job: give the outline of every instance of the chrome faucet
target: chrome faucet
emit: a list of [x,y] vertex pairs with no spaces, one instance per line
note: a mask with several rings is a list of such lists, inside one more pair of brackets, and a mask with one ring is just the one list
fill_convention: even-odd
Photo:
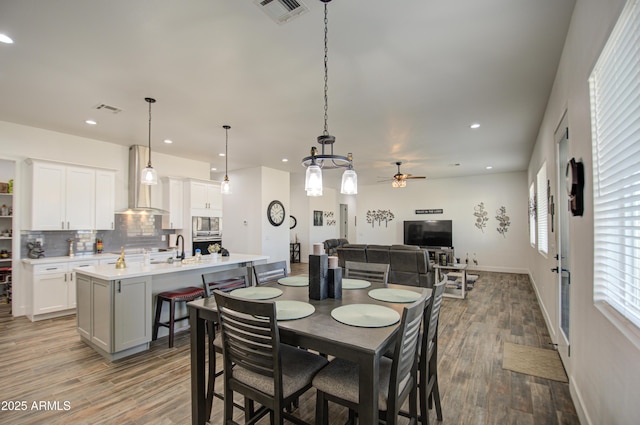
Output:
[[184,243],[184,239],[183,235],[178,235],[176,239],[176,247],[180,246],[179,245],[180,239],[182,239],[182,247],[181,252],[179,256],[180,260],[185,259]]

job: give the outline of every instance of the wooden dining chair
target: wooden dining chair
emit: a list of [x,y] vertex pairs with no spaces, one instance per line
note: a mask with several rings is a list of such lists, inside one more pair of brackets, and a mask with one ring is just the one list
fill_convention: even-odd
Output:
[[387,284],[388,282],[389,268],[389,264],[371,263],[349,261],[345,261],[345,278],[349,278],[366,280],[372,282]]
[[[232,423],[233,411],[233,396],[236,391],[245,397],[245,423],[253,423],[269,411],[272,424],[281,425],[284,419],[299,424],[306,424],[302,420],[287,412],[286,408],[296,399],[310,388],[314,375],[328,363],[326,359],[310,352],[280,343],[280,338],[276,318],[276,307],[274,301],[258,301],[239,298],[216,290],[214,294],[218,310],[224,361],[224,424]],[[259,403],[262,407],[256,411],[253,406],[255,402]]]
[[[380,420],[389,425],[395,425],[402,405],[408,398],[411,418],[410,424],[416,424],[418,415],[417,408],[417,369],[419,336],[424,313],[427,291],[425,290],[417,301],[404,308],[401,321],[398,330],[393,358],[381,357],[379,367],[379,402]],[[313,386],[317,389],[316,410],[316,424],[328,424],[328,400],[347,406],[351,412],[357,412],[359,400],[359,367],[354,363],[337,357],[318,373],[313,380]]]
[[288,276],[287,265],[286,261],[279,261],[277,262],[264,264],[254,265],[253,269],[255,280],[256,285],[260,286],[277,280]]
[[[214,290],[219,290],[223,292],[229,292],[235,289],[249,286],[251,278],[251,270],[247,267],[241,267],[232,269],[202,274],[203,287],[205,291],[206,297],[212,297]],[[217,371],[216,358],[216,353],[223,354],[221,339],[216,337],[216,323],[212,322],[207,322],[207,330],[209,345],[208,355],[209,361],[209,368],[207,388],[207,418],[211,413],[214,397],[224,399],[223,394],[215,392],[215,379],[223,374],[223,369]],[[236,404],[239,409],[244,409],[244,406]]]

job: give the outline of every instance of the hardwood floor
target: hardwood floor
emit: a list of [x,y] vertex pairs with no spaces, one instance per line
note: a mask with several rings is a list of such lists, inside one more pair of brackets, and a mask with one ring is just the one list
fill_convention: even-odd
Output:
[[[190,424],[189,332],[178,333],[174,348],[167,348],[166,337],[154,342],[150,351],[111,364],[79,340],[75,327],[75,316],[32,323],[25,317],[11,319],[6,306],[0,306],[0,409],[0,423],[13,425],[34,424]],[[503,341],[548,348],[550,339],[527,275],[481,273],[480,278],[466,300],[445,299],[441,313],[439,336],[439,375],[444,419],[442,424],[579,424],[566,384],[520,374],[502,369],[502,351]],[[315,395],[310,390],[301,401],[298,414],[313,424]],[[331,424],[343,424],[346,419],[346,410],[331,404]],[[211,424],[221,424],[222,401],[215,400]],[[306,264],[294,264],[292,274],[307,273]],[[15,410],[15,404],[25,401],[24,410]],[[430,422],[436,423],[435,411],[430,411]],[[242,413],[237,410],[236,421],[242,423]],[[269,423],[265,417],[259,424]]]

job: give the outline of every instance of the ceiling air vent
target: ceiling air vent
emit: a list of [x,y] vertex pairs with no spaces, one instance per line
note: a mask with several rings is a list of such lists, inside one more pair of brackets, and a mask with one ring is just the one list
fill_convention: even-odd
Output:
[[278,24],[281,25],[302,14],[308,11],[308,7],[298,0],[254,0],[254,3],[262,10],[273,20]]
[[95,106],[94,109],[98,110],[102,110],[116,114],[123,111],[122,110],[122,109],[112,106],[103,103]]

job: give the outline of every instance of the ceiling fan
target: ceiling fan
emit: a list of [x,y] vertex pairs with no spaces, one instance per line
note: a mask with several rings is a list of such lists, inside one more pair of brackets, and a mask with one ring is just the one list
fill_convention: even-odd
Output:
[[[391,163],[397,166],[397,173],[392,177],[391,181],[394,188],[399,188],[406,187],[406,180],[411,179],[425,179],[425,176],[414,176],[410,174],[405,174],[401,173],[400,169],[401,161]],[[388,181],[387,179],[383,181]]]

